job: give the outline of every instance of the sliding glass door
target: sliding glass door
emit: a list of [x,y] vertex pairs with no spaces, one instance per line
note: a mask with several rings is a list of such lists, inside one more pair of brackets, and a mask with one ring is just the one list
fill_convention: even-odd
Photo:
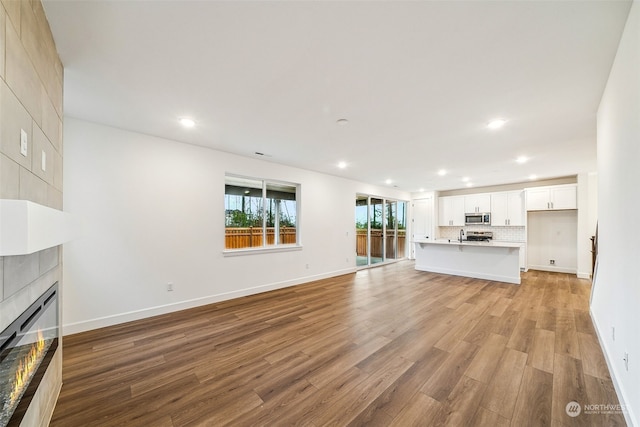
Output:
[[369,255],[369,223],[368,219],[369,215],[368,210],[369,207],[368,202],[368,196],[358,195],[356,198],[355,214],[356,230],[355,234],[356,236],[356,264],[359,267],[369,265],[368,253]]
[[360,267],[369,266],[387,261],[405,258],[406,209],[407,203],[403,201],[388,200],[368,195],[357,195],[355,212],[356,232],[356,264]]
[[384,227],[383,206],[384,204],[382,199],[375,198],[371,197],[370,200],[370,244],[369,263],[370,265],[382,262],[385,260],[384,247],[383,243],[384,241]]

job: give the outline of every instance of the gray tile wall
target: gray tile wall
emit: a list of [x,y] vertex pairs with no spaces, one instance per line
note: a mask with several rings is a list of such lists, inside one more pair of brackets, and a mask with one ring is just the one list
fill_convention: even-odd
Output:
[[[63,69],[41,3],[37,1],[2,0],[0,7],[0,198],[28,200],[62,210],[62,172],[63,168],[62,135],[62,101]],[[26,157],[20,153],[20,130],[27,132],[28,148]],[[43,152],[46,159],[46,168],[42,169]]]
[[[56,50],[54,41],[41,2],[37,0],[26,1],[0,0],[0,198],[27,200],[58,209],[62,209],[62,175],[63,169],[62,116],[63,67]],[[60,279],[60,251],[57,247],[35,254],[0,258],[0,316],[5,317],[6,313],[24,309],[39,296],[25,290],[44,277],[55,281]],[[28,141],[27,156],[20,153],[21,130],[26,133]],[[46,166],[42,168],[43,152],[46,159]],[[40,289],[45,285],[38,285],[33,288]]]
[[[0,198],[27,200],[62,210],[62,189],[63,155],[62,130],[63,68],[40,0],[0,0]],[[61,250],[57,247],[33,254],[20,256],[0,257],[0,331],[5,328],[57,280],[61,284]],[[61,363],[51,364],[46,376],[48,383],[31,403],[31,407],[38,408],[44,403],[55,401],[54,395],[61,385]],[[28,411],[31,426],[45,424],[54,408],[49,408],[46,413],[35,411]],[[20,130],[27,132],[28,148],[26,157],[20,153]],[[42,168],[42,152],[46,155],[46,168]],[[56,357],[60,359],[60,348]]]
[[0,257],[0,302],[2,302],[4,298],[4,294],[3,275],[3,269],[4,261],[3,257]]
[[60,267],[61,255],[59,247],[54,247],[33,254],[7,257],[0,257],[0,331],[4,329],[47,289],[57,281],[60,282]]

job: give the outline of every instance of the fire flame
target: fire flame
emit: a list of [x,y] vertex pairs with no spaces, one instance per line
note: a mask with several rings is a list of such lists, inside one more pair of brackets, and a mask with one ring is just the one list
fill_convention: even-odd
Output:
[[8,398],[12,404],[19,398],[24,388],[28,383],[29,380],[37,367],[37,363],[40,358],[45,346],[44,338],[40,329],[37,336],[37,340],[26,355],[20,361],[15,376],[13,390]]

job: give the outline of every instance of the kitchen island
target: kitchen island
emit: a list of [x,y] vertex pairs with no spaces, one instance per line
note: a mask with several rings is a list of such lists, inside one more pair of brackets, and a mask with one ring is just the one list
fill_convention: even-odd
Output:
[[520,277],[519,254],[521,243],[511,242],[483,242],[440,239],[438,240],[415,240],[415,269],[417,270],[469,277],[517,284],[521,284]]

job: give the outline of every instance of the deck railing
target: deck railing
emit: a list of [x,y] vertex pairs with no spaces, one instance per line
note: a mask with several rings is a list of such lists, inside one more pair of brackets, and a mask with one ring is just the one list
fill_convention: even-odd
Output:
[[[381,229],[371,229],[371,257],[382,257],[383,238]],[[367,256],[367,229],[356,229],[356,244],[357,256]],[[397,254],[394,258],[405,258],[406,240],[406,230],[398,230]],[[387,230],[386,249],[387,258],[392,258],[395,233],[393,230]]]
[[[262,227],[227,227],[225,230],[225,249],[236,249],[252,247],[259,247],[263,245],[263,231]],[[279,244],[296,244],[296,227],[280,227],[279,231]],[[275,241],[275,227],[267,227],[266,231],[267,245],[273,245]]]
[[[225,229],[225,249],[237,249],[263,246],[263,238],[262,227],[229,227]],[[394,231],[387,231],[386,248],[387,258],[405,258],[406,242],[406,230],[398,230],[397,255],[393,257]],[[381,229],[371,229],[371,257],[382,257],[383,238]],[[356,248],[358,256],[366,256],[367,252],[367,229],[356,229]],[[280,227],[279,238],[279,244],[296,244],[296,227]],[[273,245],[275,241],[275,227],[267,227],[266,231],[267,245]]]

